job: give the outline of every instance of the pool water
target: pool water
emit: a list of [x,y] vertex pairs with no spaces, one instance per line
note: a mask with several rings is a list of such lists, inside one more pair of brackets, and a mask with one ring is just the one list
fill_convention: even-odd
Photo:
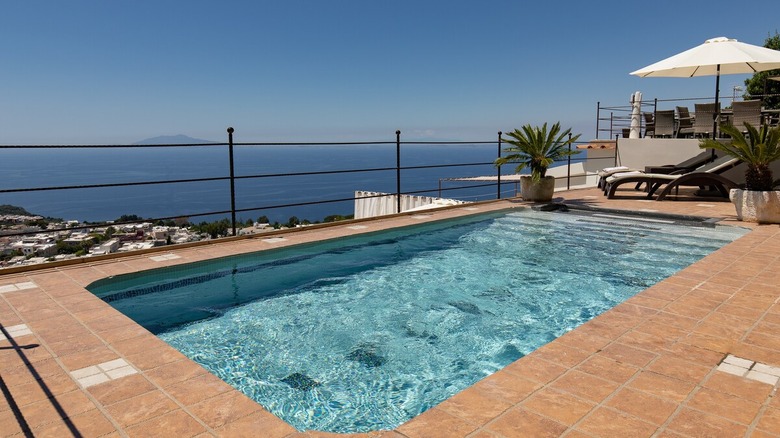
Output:
[[693,226],[667,221],[599,214],[549,213],[524,210],[466,218],[226,259],[97,282],[89,289],[152,331],[158,336],[298,429],[337,432],[361,432],[393,428],[688,265],[745,233],[740,228]]

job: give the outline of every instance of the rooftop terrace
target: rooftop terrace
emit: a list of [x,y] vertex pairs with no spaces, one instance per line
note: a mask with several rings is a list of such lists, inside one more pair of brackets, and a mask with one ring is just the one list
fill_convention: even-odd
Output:
[[[616,436],[735,436],[780,437],[780,402],[777,391],[780,368],[780,292],[780,227],[735,222],[733,206],[729,202],[687,201],[607,200],[597,189],[585,189],[558,193],[568,204],[654,214],[681,214],[715,218],[726,224],[752,227],[752,232],[521,359],[393,430],[353,435],[367,437],[506,437],[529,436],[603,437]],[[336,434],[297,431],[85,290],[87,284],[107,276],[346,235],[521,205],[518,200],[504,200],[364,221],[360,230],[348,223],[287,233],[284,241],[262,237],[236,239],[185,248],[167,248],[162,252],[130,255],[57,268],[0,275],[0,323],[4,339],[0,341],[0,373],[3,396],[0,402],[0,436],[217,436],[328,437]]]

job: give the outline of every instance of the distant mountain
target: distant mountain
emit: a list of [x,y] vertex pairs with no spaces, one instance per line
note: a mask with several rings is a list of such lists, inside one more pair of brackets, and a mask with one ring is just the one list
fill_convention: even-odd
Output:
[[139,145],[158,144],[201,144],[218,143],[213,141],[193,138],[182,134],[177,135],[172,135],[168,136],[164,135],[145,139],[133,144]]

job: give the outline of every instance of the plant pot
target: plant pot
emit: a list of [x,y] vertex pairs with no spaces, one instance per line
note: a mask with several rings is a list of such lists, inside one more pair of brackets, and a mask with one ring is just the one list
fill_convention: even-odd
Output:
[[548,176],[541,178],[538,182],[534,182],[531,176],[521,176],[521,196],[525,201],[534,202],[547,202],[551,201],[554,193],[555,185],[555,178],[552,176]]
[[729,198],[735,206],[738,219],[744,221],[762,223],[780,224],[780,191],[751,191],[739,189],[730,189]]

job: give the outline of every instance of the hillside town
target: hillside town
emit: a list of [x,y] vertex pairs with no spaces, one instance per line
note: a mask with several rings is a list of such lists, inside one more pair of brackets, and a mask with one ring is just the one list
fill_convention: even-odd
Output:
[[[91,257],[108,254],[134,251],[169,245],[212,239],[219,236],[188,225],[183,225],[142,222],[130,224],[110,224],[92,228],[78,221],[49,221],[41,216],[21,214],[0,214],[0,269],[15,266],[23,266],[71,259],[79,257]],[[237,231],[241,234],[252,234],[274,229],[267,223],[251,222]]]

